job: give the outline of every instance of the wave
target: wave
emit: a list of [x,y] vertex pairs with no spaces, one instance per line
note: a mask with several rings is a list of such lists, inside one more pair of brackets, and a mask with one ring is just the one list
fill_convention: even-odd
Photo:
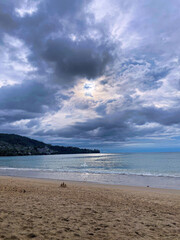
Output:
[[4,167],[0,167],[0,173],[1,175],[1,171],[9,171],[16,172],[14,171],[37,172],[46,172],[63,173],[67,173],[86,174],[97,174],[118,175],[135,176],[154,177],[167,177],[176,178],[180,178],[180,174],[178,173],[173,174],[171,173],[159,173],[141,172],[132,172],[126,171],[128,172],[121,171],[117,171],[99,170],[95,171],[84,169],[73,170],[69,169],[49,169],[31,168],[20,168]]

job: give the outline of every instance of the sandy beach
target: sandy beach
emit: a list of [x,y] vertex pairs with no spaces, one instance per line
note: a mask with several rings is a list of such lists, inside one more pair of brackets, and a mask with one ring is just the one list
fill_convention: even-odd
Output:
[[0,177],[0,239],[58,239],[101,239],[105,240],[136,239],[166,239],[173,240],[180,239],[180,191],[176,190],[158,189],[138,187],[115,186],[87,183],[70,182],[66,181],[67,188],[61,187],[62,181],[29,179],[9,177]]

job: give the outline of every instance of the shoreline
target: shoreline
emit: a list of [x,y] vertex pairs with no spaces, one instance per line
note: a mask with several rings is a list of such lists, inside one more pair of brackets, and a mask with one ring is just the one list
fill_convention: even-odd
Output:
[[129,185],[111,184],[107,184],[94,182],[82,181],[76,181],[60,179],[56,179],[40,178],[25,177],[13,176],[1,176],[0,174],[0,181],[3,180],[15,180],[27,182],[38,183],[48,184],[50,183],[55,184],[59,184],[63,183],[63,182],[67,184],[81,186],[86,187],[86,186],[90,187],[94,187],[110,189],[116,189],[128,191],[143,192],[148,192],[173,194],[180,195],[180,191],[179,189],[175,189],[159,188],[147,186],[137,186]]
[[180,238],[180,232],[179,228],[180,220],[180,192],[179,190],[138,187],[114,185],[108,185],[83,182],[65,181],[66,187],[61,187],[62,181],[58,180],[25,178],[0,176],[0,202],[1,206],[0,217],[0,239],[10,239],[23,240],[33,238],[37,240],[48,239],[93,239],[114,240],[121,239],[125,240],[136,239],[156,239],[160,240],[171,239],[175,240]]
[[81,172],[72,172],[54,171],[50,171],[34,169],[21,169],[13,168],[15,169],[5,168],[0,168],[0,176],[19,177],[39,179],[50,179],[66,181],[81,182],[87,182],[100,184],[113,185],[118,185],[146,187],[148,186],[152,188],[167,189],[173,189],[180,190],[180,177],[160,176],[139,175],[135,175],[131,174],[130,175],[124,174],[95,173]]

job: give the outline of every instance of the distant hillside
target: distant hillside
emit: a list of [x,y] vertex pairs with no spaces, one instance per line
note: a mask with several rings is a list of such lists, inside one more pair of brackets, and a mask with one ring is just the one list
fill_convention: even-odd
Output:
[[75,147],[54,146],[49,144],[46,144],[42,142],[25,137],[19,135],[11,134],[1,134],[0,132],[0,156],[11,156],[32,155],[41,155],[62,154],[68,154],[89,153],[100,153],[100,151],[96,149],[92,150],[88,149],[82,149]]

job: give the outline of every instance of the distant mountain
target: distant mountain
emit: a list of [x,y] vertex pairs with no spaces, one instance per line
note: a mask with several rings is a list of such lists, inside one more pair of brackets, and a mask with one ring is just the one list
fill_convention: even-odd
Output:
[[77,147],[73,147],[55,146],[48,144],[22,136],[13,134],[4,134],[0,133],[0,156],[12,156],[33,155],[41,155],[62,154],[68,154],[89,153],[100,153],[100,151],[96,149],[92,150],[88,149],[81,149]]

